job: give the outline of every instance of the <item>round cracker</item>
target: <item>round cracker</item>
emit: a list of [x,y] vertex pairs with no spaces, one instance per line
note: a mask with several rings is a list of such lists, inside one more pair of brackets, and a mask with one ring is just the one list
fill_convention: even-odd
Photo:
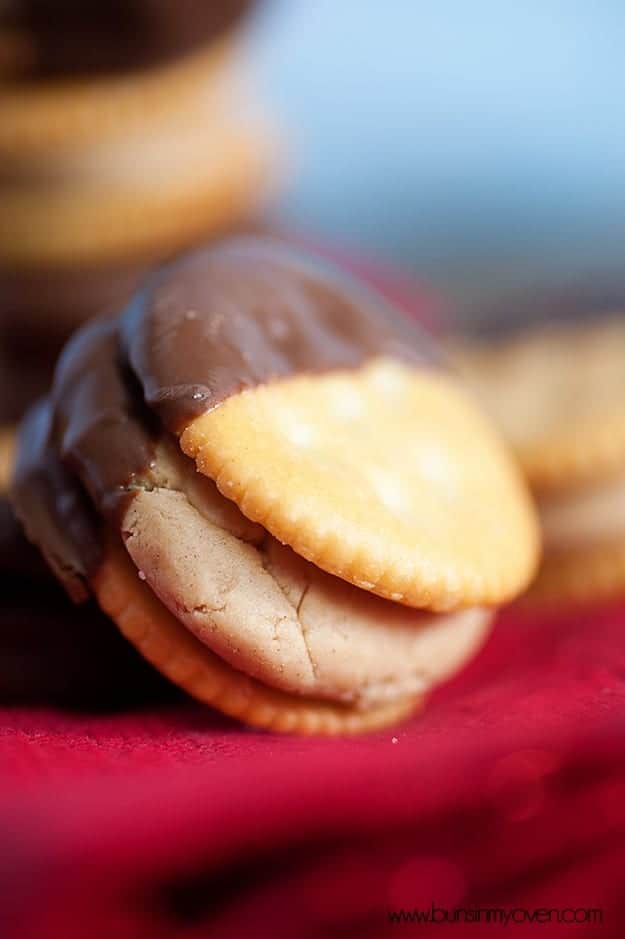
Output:
[[557,491],[597,481],[623,470],[625,464],[625,318],[608,317],[588,325],[554,325],[537,328],[514,339],[458,345],[452,351],[452,357],[461,375],[486,411],[491,415],[512,447],[531,486],[539,493]]
[[169,174],[165,180],[156,172],[139,182],[133,174],[125,181],[74,183],[41,190],[36,187],[10,190],[3,195],[3,217],[7,223],[0,232],[0,257],[4,263],[15,265],[68,265],[102,263],[123,258],[125,262],[145,260],[171,252],[199,237],[230,227],[249,213],[266,191],[272,147],[264,131],[251,125],[221,126],[214,140],[209,154],[185,167],[183,172]]
[[251,725],[274,731],[325,735],[354,734],[378,729],[398,722],[416,711],[422,702],[419,697],[397,700],[366,711],[344,705],[291,695],[265,686],[229,666],[192,635],[159,601],[147,585],[138,579],[136,569],[119,542],[111,538],[106,557],[92,583],[100,607],[115,621],[124,636],[164,675],[195,698]]
[[539,539],[535,511],[516,468],[488,422],[447,376],[435,371],[412,369],[392,359],[377,359],[358,369],[289,378],[240,392],[189,423],[181,437],[181,448],[241,511],[314,565],[363,589],[405,605],[438,611],[501,602],[518,594],[529,583],[537,564]]
[[536,578],[524,600],[527,604],[548,605],[557,605],[565,603],[590,603],[609,599],[625,594],[625,537],[568,551],[554,552],[546,556]]
[[6,157],[46,152],[113,137],[150,123],[155,117],[174,112],[196,91],[198,85],[214,82],[215,90],[219,91],[235,57],[232,40],[224,39],[175,63],[138,73],[87,79],[74,79],[5,86],[1,91],[0,153]]

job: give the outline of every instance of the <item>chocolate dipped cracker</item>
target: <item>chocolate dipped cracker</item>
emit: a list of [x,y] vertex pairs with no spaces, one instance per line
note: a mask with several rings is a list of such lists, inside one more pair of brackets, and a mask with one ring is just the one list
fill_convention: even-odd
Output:
[[[534,570],[538,549],[534,513],[515,468],[489,426],[437,363],[422,332],[367,289],[316,260],[267,239],[240,237],[195,253],[160,272],[119,319],[88,325],[65,348],[47,405],[50,447],[68,476],[51,474],[49,460],[32,458],[36,413],[22,427],[13,498],[26,529],[73,592],[80,583],[157,668],[196,697],[253,724],[279,730],[327,733],[358,731],[387,724],[412,711],[428,689],[458,669],[486,637],[491,608],[523,589]],[[80,513],[81,524],[60,518],[59,506]],[[33,479],[42,477],[55,497],[43,499]]]

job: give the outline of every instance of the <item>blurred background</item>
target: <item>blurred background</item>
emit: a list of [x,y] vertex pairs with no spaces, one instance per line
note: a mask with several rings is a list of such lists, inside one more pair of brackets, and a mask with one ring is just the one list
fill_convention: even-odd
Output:
[[[93,9],[75,0],[14,0],[0,9],[0,423],[12,422],[48,384],[56,355],[71,330],[91,315],[119,310],[150,267],[181,250],[233,229],[277,218],[287,229],[312,235],[314,243],[387,260],[405,268],[443,297],[447,324],[465,329],[625,308],[621,247],[625,239],[625,124],[618,93],[625,77],[621,43],[625,28],[625,6],[606,0],[599,9],[580,0],[528,0],[524,3],[393,0],[383,4],[365,0],[229,0],[209,5],[201,0],[130,0]],[[279,129],[275,139],[263,124],[264,111]],[[240,76],[252,74],[252,95]]]
[[294,171],[280,205],[287,218],[400,261],[448,292],[460,317],[468,318],[492,304],[498,310],[506,293],[526,289],[599,284],[619,295],[625,231],[625,120],[618,90],[625,86],[622,40],[625,30],[625,5],[609,0],[598,6],[577,0],[527,0],[522,4],[504,4],[491,0],[440,0],[436,3],[395,0],[382,4],[361,0],[274,0],[263,7],[253,23],[248,41],[265,95],[287,129]]

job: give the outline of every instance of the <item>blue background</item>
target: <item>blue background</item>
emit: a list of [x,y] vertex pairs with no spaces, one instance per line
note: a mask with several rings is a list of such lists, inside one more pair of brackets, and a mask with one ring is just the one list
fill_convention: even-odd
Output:
[[625,239],[625,55],[625,4],[605,0],[599,4],[570,0],[524,0],[520,3],[485,0],[387,0],[275,0],[262,9],[252,28],[252,49],[262,88],[284,127],[296,170],[280,205],[287,217],[339,237],[371,246],[429,276],[462,302],[510,285],[621,272]]

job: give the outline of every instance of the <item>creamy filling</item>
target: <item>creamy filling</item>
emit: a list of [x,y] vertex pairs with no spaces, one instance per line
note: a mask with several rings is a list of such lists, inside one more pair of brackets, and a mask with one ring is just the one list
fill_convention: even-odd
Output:
[[198,640],[233,668],[278,690],[352,704],[365,709],[425,692],[458,670],[486,639],[493,614],[480,606],[443,614],[414,609],[378,597],[321,571],[272,538],[219,493],[214,483],[196,472],[194,464],[180,453],[176,442],[165,440],[159,445],[149,474],[134,483],[135,493],[120,525],[125,546],[143,579],[162,603]]

